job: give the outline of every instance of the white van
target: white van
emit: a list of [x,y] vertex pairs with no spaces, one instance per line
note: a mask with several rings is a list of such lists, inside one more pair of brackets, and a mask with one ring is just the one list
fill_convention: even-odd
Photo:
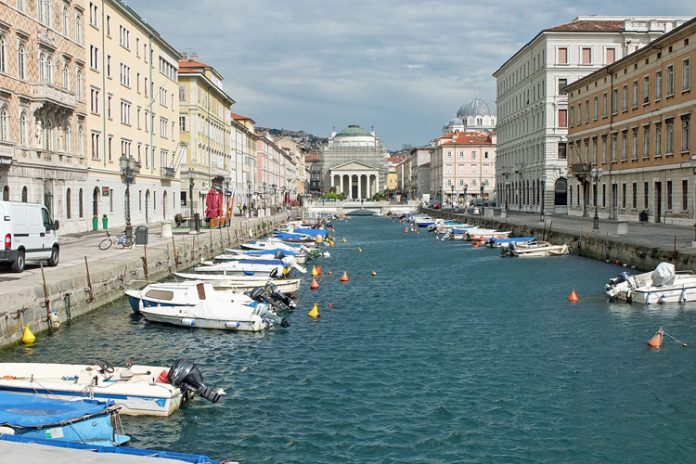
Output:
[[46,207],[40,204],[5,201],[0,201],[0,239],[4,240],[0,248],[0,263],[9,264],[14,272],[23,272],[26,261],[47,261],[48,266],[57,266],[59,259],[59,239],[57,231],[59,227],[59,222],[52,220]]

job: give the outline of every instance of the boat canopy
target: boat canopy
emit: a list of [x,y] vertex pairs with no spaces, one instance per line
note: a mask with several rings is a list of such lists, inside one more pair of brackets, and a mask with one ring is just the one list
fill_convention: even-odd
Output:
[[79,418],[99,414],[114,405],[114,401],[80,400],[70,401],[50,399],[37,396],[22,395],[0,392],[0,424],[16,427],[32,428],[49,426]]

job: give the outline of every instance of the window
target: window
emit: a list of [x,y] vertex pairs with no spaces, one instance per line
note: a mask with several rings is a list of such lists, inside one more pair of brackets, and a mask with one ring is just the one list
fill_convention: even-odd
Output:
[[659,122],[655,124],[655,156],[659,158],[662,154],[662,123]]
[[674,93],[674,69],[673,65],[671,65],[667,67],[666,85],[666,95],[671,97]]
[[558,126],[561,127],[568,127],[567,114],[567,110],[565,109],[559,109],[558,112]]
[[0,30],[0,72],[7,72],[7,44],[6,39],[5,32]]
[[644,204],[644,209],[648,209],[649,207],[649,184],[648,182],[644,182],[643,188]]
[[638,157],[638,128],[633,128],[632,131],[632,159],[637,161]]
[[179,89],[179,99],[181,102],[185,102],[186,100],[186,89],[184,86],[180,86]]
[[557,64],[567,64],[568,62],[567,48],[563,47],[559,47],[557,50]]
[[90,67],[95,70],[98,70],[99,51],[98,47],[94,46],[95,45],[90,45]]
[[50,0],[39,0],[37,3],[37,17],[38,21],[48,26],[52,25],[51,24],[51,4]]
[[111,35],[111,24],[110,17],[108,14],[106,17],[106,34],[109,38]]
[[[166,118],[164,118],[160,117],[160,136],[164,138],[168,138],[168,122]],[[451,152],[448,152],[448,159],[451,159]]]
[[84,43],[83,42],[83,32],[82,15],[79,13],[76,14],[75,27],[75,41],[80,44]]
[[98,6],[90,1],[89,10],[89,24],[95,27],[98,27]]
[[688,152],[689,150],[690,121],[690,115],[683,115],[681,118],[681,152]]
[[682,91],[686,91],[690,89],[690,60],[686,58],[683,62],[682,69]]
[[682,209],[687,211],[688,207],[688,190],[689,192],[688,185],[688,180],[682,180]]
[[583,47],[581,50],[581,64],[589,65],[592,61],[591,56],[591,48],[589,47]]
[[78,68],[76,72],[76,96],[78,100],[82,100],[82,96],[83,78],[82,72],[80,68]]
[[626,162],[627,158],[628,130],[623,130],[622,133],[621,160]]
[[597,96],[595,96],[593,100],[593,120],[596,121],[598,120],[599,110],[599,101]]
[[67,90],[71,90],[70,89],[69,66],[67,60],[64,64],[63,69],[63,74],[62,79],[63,89]]
[[617,161],[617,154],[618,146],[617,148],[618,140],[617,142],[618,137],[618,133],[612,133],[611,138],[611,157],[612,161]]
[[130,67],[127,65],[121,62],[120,67],[120,81],[121,85],[123,85],[127,87],[130,87]]
[[597,138],[595,137],[593,138],[592,139],[592,159],[595,164],[599,163],[598,162],[598,145]]
[[605,63],[606,65],[614,63],[616,59],[616,49],[614,48],[609,48],[605,49]]
[[67,5],[64,5],[62,10],[61,17],[62,28],[62,32],[64,36],[68,36],[69,32],[69,28],[68,17],[69,14]]
[[120,45],[127,49],[130,49],[129,34],[129,30],[123,26],[119,26],[119,41]]
[[91,155],[92,159],[97,160],[99,159],[100,134],[97,132],[92,132],[91,137]]
[[631,207],[634,209],[638,208],[637,207],[637,183],[633,182],[635,183],[632,183],[632,196]]
[[602,116],[603,118],[607,116],[608,110],[608,98],[607,93],[604,93],[602,97]]
[[628,184],[624,183],[620,186],[622,187],[621,191],[622,195],[621,207],[625,209],[626,208],[627,190],[627,185]]
[[107,139],[107,157],[108,161],[112,162],[112,154],[113,156],[112,150],[112,146],[113,136],[111,135],[109,135]]
[[65,204],[66,206],[66,217],[67,219],[71,219],[71,189],[67,187],[66,192]]
[[10,130],[9,123],[10,125],[7,106],[3,105],[0,109],[0,141],[9,141],[9,128]]
[[618,110],[618,89],[613,89],[612,94],[612,114],[617,114]]
[[655,81],[655,100],[657,101],[661,99],[662,97],[662,73],[663,72],[660,71],[656,72]]
[[558,159],[563,160],[567,159],[567,146],[565,143],[561,142],[562,143],[558,143]]
[[622,112],[626,112],[628,108],[628,89],[627,85],[623,85],[622,102]]
[[80,187],[78,197],[78,201],[79,217],[83,219],[84,214],[83,201],[83,189],[81,188]]
[[120,122],[123,124],[130,125],[130,112],[131,104],[128,102],[122,100],[120,105],[121,113],[121,117]]
[[665,133],[666,137],[665,146],[667,155],[672,154],[674,149],[674,119],[669,119],[665,121],[666,129]]
[[673,195],[673,182],[671,181],[667,181],[667,209],[672,211],[673,207],[673,201],[672,199]]
[[585,103],[585,123],[589,123],[590,119],[590,104],[589,100],[586,100]]
[[110,93],[107,98],[107,109],[106,107],[107,117],[110,119],[112,119],[112,96]]
[[645,76],[643,80],[643,104],[648,104],[649,102],[649,94],[650,82],[650,78],[649,76]]
[[107,77],[111,78],[111,55],[107,55],[106,60],[106,73]]
[[99,90],[95,88],[91,88],[90,91],[90,108],[92,113],[99,114],[99,96],[100,92]]
[[562,95],[566,93],[565,88],[566,87],[568,83],[568,79],[564,78],[559,78],[558,81],[558,93]]
[[27,203],[28,201],[28,191],[26,186],[22,187],[21,200],[23,203]]
[[602,162],[605,162],[606,164],[607,158],[607,136],[605,135],[603,136],[602,137]]
[[19,39],[17,49],[17,74],[20,79],[26,79],[27,72],[26,71],[27,58],[26,51],[26,45],[24,41],[20,40]]
[[637,81],[633,81],[632,88],[632,107],[637,109],[639,101],[639,96],[638,81],[636,80]]
[[19,11],[24,12],[25,10],[25,0],[17,0],[17,8]]
[[188,131],[187,124],[187,120],[186,116],[180,116],[179,119],[179,128],[180,132],[186,132]]
[[22,111],[20,115],[19,124],[19,138],[20,146],[28,146],[28,123],[26,111]]
[[643,158],[645,159],[649,158],[650,144],[650,124],[643,126]]
[[569,109],[569,127],[573,127],[574,125],[574,107],[571,106]]

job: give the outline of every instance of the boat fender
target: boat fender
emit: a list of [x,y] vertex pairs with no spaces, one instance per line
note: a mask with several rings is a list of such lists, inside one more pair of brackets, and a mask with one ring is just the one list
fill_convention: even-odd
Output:
[[240,323],[238,322],[227,322],[226,324],[225,322],[225,327],[230,328],[238,328],[240,327]]
[[195,320],[196,319],[186,318],[182,318],[181,321],[182,324],[187,325],[191,327],[193,327],[196,325]]

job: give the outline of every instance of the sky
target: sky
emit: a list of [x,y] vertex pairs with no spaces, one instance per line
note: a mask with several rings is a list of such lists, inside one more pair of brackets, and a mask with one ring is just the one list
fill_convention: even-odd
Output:
[[368,130],[372,127],[388,149],[397,149],[404,145],[426,145],[440,134],[447,121],[456,115],[458,108],[478,95],[495,111],[495,80],[492,75],[505,61],[543,29],[568,22],[577,16],[591,15],[606,16],[696,16],[696,2],[685,0],[588,0],[490,0],[486,2],[425,0],[245,0],[128,0],[129,4],[175,48],[183,53],[198,53],[198,60],[212,66],[224,76],[224,89],[236,102],[231,110],[254,119],[259,126],[304,131],[327,138],[334,127],[339,131],[349,124],[358,124]]

